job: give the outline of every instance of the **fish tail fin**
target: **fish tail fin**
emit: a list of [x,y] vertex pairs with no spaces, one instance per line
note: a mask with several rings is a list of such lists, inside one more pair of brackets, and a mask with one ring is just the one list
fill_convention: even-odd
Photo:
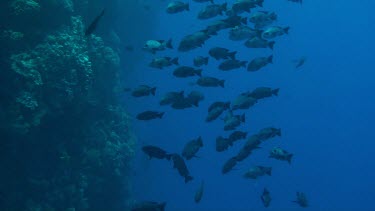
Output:
[[157,87],[153,87],[150,91],[153,96],[155,96],[156,88]]
[[229,57],[234,60],[235,58],[235,54],[236,56],[237,51],[234,51],[229,53]]
[[185,183],[187,183],[192,180],[193,180],[193,177],[192,176],[189,176],[185,177]]
[[275,41],[272,41],[268,43],[269,48],[273,50],[274,48]]
[[285,34],[288,34],[289,32],[290,27],[285,27],[283,30]]
[[273,62],[273,55],[272,55],[268,57],[267,62],[272,64]]
[[204,60],[205,65],[209,64],[208,63],[209,57],[205,57]]
[[189,4],[190,3],[186,3],[185,5],[185,9],[186,11],[190,11]]
[[171,62],[172,64],[179,65],[178,57],[174,58],[171,60]]
[[224,88],[224,86],[225,80],[220,80],[219,83],[220,87]]
[[241,67],[246,67],[247,63],[247,61],[241,61],[240,64]]
[[279,88],[272,90],[272,94],[275,96],[278,96],[279,90]]
[[165,113],[166,112],[160,112],[158,115],[159,118],[161,119]]
[[201,77],[202,75],[202,69],[199,69],[195,71],[195,74]]
[[173,49],[172,43],[172,39],[169,39],[166,44],[166,47],[172,49]]
[[241,122],[245,123],[245,114],[242,114],[241,117]]
[[293,154],[291,154],[287,156],[287,160],[289,164],[291,164],[291,160],[293,156]]
[[160,211],[164,211],[167,203],[165,202],[164,202],[160,204],[159,207]]

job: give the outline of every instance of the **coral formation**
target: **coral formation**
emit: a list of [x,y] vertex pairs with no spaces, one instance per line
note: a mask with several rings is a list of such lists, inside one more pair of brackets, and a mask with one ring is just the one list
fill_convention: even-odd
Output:
[[[84,36],[85,25],[81,16],[69,16],[75,9],[73,0],[9,0],[7,10],[0,8],[2,13],[17,17],[13,23],[4,24],[5,28],[0,30],[0,42],[5,48],[0,55],[0,69],[2,76],[0,80],[0,132],[2,139],[0,154],[0,210],[125,210],[130,191],[128,176],[131,158],[134,154],[135,139],[130,130],[130,119],[120,104],[115,90],[119,89],[120,56],[97,35]],[[64,16],[46,28],[31,30],[26,25],[20,26],[19,22],[33,14],[44,18],[49,8],[62,7]]]

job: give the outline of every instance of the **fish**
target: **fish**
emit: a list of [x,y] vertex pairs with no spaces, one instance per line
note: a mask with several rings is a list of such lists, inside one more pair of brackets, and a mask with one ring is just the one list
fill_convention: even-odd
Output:
[[262,38],[268,39],[272,39],[285,34],[288,34],[290,27],[282,27],[276,26],[272,26],[264,30],[262,34]]
[[249,150],[253,150],[258,149],[260,144],[261,144],[261,141],[257,135],[253,135],[249,137],[246,142],[244,146],[245,149]]
[[190,9],[189,10],[189,5],[190,4],[179,1],[173,1],[169,3],[167,7],[166,12],[170,14],[174,14],[185,11],[189,11]]
[[204,95],[200,92],[196,91],[192,91],[188,94],[187,98],[189,102],[193,105],[197,107],[199,106],[199,102],[203,100],[204,100]]
[[222,152],[226,150],[227,150],[231,143],[230,139],[222,137],[223,136],[218,136],[216,139],[216,151],[218,152]]
[[96,29],[99,22],[103,16],[105,12],[105,9],[103,9],[101,13],[96,17],[86,29],[85,32],[85,36],[88,36],[93,33]]
[[268,87],[258,87],[248,94],[247,96],[252,97],[259,100],[262,99],[269,97],[276,96],[278,96],[279,91],[278,87],[277,89],[273,89]]
[[193,178],[190,174],[185,163],[185,162],[181,156],[177,154],[172,154],[171,159],[172,157],[173,164],[173,168],[176,168],[181,176],[185,178],[185,183],[187,183],[192,180],[193,180]]
[[169,154],[164,150],[159,147],[150,145],[147,145],[142,147],[142,151],[149,156],[149,159],[155,158],[160,159],[165,159],[170,160],[171,158],[171,154]]
[[273,50],[275,42],[276,41],[270,41],[263,39],[259,37],[254,37],[249,39],[243,44],[248,48],[271,48],[269,49]]
[[171,49],[173,49],[172,43],[172,39],[167,40],[169,41],[163,40],[150,40],[146,41],[146,42],[143,48],[144,50],[153,53],[151,54],[155,54],[158,51],[162,51],[168,48]]
[[162,98],[159,103],[161,105],[165,105],[172,104],[179,101],[180,100],[184,98],[184,91],[179,91],[181,92],[169,92],[165,94]]
[[260,28],[266,27],[266,26],[271,24],[278,19],[276,13],[272,12],[262,11],[258,11],[250,15],[249,21],[255,24],[255,28],[259,29]]
[[131,209],[131,211],[164,211],[166,206],[166,202],[158,203],[159,202],[147,201],[143,201],[135,204]]
[[172,103],[171,106],[172,108],[177,109],[184,109],[193,107],[194,103],[193,105],[192,101],[188,98],[185,97],[180,99],[179,100]]
[[234,131],[229,135],[228,139],[229,139],[231,143],[233,143],[239,140],[244,139],[246,138],[247,134],[247,132],[239,131]]
[[261,36],[262,32],[262,31],[250,28],[249,26],[240,25],[230,29],[229,34],[229,39],[233,41],[239,41],[253,38]]
[[204,182],[203,179],[198,189],[195,194],[194,200],[197,204],[198,203],[201,201],[204,191]]
[[245,159],[252,153],[252,150],[245,148],[241,148],[239,152],[238,154],[237,152],[236,158],[237,162],[243,161]]
[[225,174],[232,170],[235,165],[237,164],[237,160],[236,157],[233,157],[231,158],[225,162],[225,163],[222,168],[222,174]]
[[294,201],[291,202],[297,203],[300,206],[305,208],[309,206],[308,203],[308,201],[306,195],[302,192],[298,192],[296,193],[297,199]]
[[241,122],[245,122],[245,114],[239,115],[233,115],[232,111],[229,111],[224,119],[224,129],[225,131],[232,130],[236,129],[241,123]]
[[219,69],[223,71],[227,71],[237,69],[241,67],[245,67],[246,68],[247,61],[241,61],[234,59],[229,59],[231,60],[226,60],[222,62],[219,66]]
[[152,95],[155,96],[156,88],[157,87],[151,87],[147,85],[140,85],[139,87],[132,91],[132,96],[136,97],[140,97]]
[[180,78],[184,78],[194,76],[202,76],[202,69],[195,69],[191,67],[185,66],[180,66],[174,70],[173,75]]
[[149,67],[160,69],[164,69],[162,68],[167,67],[174,65],[179,65],[178,58],[164,57],[154,58],[149,64]]
[[143,120],[146,121],[155,119],[160,118],[161,120],[162,116],[163,118],[164,112],[150,111],[146,111],[141,113],[140,113],[135,117],[139,120]]
[[242,176],[247,179],[256,179],[261,176],[267,175],[271,176],[272,172],[272,167],[256,166],[252,167]]
[[258,6],[262,7],[263,5],[263,0],[236,0],[236,2],[232,5],[231,12],[229,15],[239,14],[245,12],[246,12],[250,13],[251,9],[252,9]]
[[279,129],[271,127],[266,127],[268,128],[264,128],[260,130],[257,134],[258,139],[262,141],[263,141],[267,140],[276,136],[281,136],[281,129]]
[[209,57],[198,56],[196,57],[195,57],[193,61],[194,65],[194,66],[199,67],[204,66],[202,65],[207,65],[208,63]]
[[206,41],[210,38],[213,32],[209,30],[205,29],[206,30],[202,30],[189,35],[184,36],[181,41],[178,48],[178,51],[182,52],[186,52],[203,46]]
[[200,85],[198,86],[207,87],[220,87],[224,88],[224,86],[225,80],[221,80],[213,77],[209,77],[205,76],[207,77],[199,77],[201,78],[197,79],[196,84]]
[[258,57],[254,59],[248,64],[247,71],[248,71],[252,72],[257,71],[269,64],[272,64],[273,62],[273,57],[272,55],[268,57]]
[[243,109],[248,109],[253,106],[257,103],[257,99],[255,98],[244,95],[240,95],[231,103],[232,107],[232,110]]
[[261,200],[263,204],[264,207],[269,207],[270,204],[272,199],[269,191],[267,190],[269,189],[264,188],[263,192],[261,196]]
[[226,110],[230,108],[230,102],[216,102],[212,104],[211,104],[208,110],[208,116],[206,118],[206,122],[210,122],[216,119]]
[[270,152],[270,153],[269,157],[272,158],[279,160],[287,161],[290,165],[291,164],[291,160],[293,156],[294,155],[290,153],[283,149],[279,147],[274,147]]
[[214,47],[209,50],[209,55],[217,60],[224,59],[235,59],[235,54],[236,56],[237,51],[230,52],[228,49],[220,47]]
[[227,9],[227,3],[222,3],[224,4],[214,4],[208,5],[198,13],[198,17],[197,18],[201,20],[209,19],[215,17],[219,15],[223,15],[223,11],[224,13]]
[[198,152],[201,147],[203,147],[203,142],[201,137],[197,137],[199,138],[192,140],[187,143],[186,144],[182,152],[182,156],[185,157],[186,160],[189,160],[193,158],[194,157],[196,157],[196,153]]
[[306,58],[304,57],[302,57],[298,59],[293,61],[295,63],[295,67],[296,69],[299,68],[304,65],[304,64],[306,60]]

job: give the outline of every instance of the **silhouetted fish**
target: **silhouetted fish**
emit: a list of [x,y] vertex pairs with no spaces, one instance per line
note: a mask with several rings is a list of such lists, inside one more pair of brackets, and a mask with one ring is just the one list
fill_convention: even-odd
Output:
[[93,33],[97,27],[98,24],[103,15],[104,15],[105,9],[102,10],[102,11],[94,20],[87,28],[85,32],[85,36],[87,36]]

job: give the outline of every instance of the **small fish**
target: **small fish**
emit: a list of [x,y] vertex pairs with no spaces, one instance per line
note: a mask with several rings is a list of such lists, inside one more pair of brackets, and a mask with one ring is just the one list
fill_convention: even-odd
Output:
[[223,167],[222,170],[222,174],[225,174],[232,170],[235,165],[237,164],[237,160],[236,157],[233,157],[231,158],[227,161],[226,162]]
[[170,14],[173,14],[185,11],[189,11],[190,9],[189,10],[189,5],[190,4],[179,1],[172,1],[174,2],[170,2],[167,7],[166,12]]
[[169,154],[164,150],[156,146],[148,145],[143,147],[142,146],[142,151],[149,156],[149,159],[155,158],[160,159],[165,159],[170,160],[171,158],[171,154]]
[[231,144],[231,140],[227,138],[221,137],[223,136],[218,136],[216,139],[216,151],[218,152],[222,152],[228,149],[228,148]]
[[199,67],[204,66],[202,65],[207,65],[208,63],[209,57],[198,56],[196,57],[195,57],[193,61],[194,65],[194,66]]
[[219,15],[223,15],[223,11],[224,13],[227,9],[227,3],[225,3],[220,5],[218,4],[212,4],[207,6],[198,13],[198,19],[202,20],[209,19],[215,17]]
[[257,135],[252,135],[254,136],[250,136],[246,142],[244,146],[245,149],[249,150],[253,150],[258,149],[260,144],[261,144],[261,141]]
[[204,191],[204,182],[202,179],[202,181],[199,188],[198,189],[195,194],[195,195],[194,199],[196,203],[199,203],[201,201]]
[[304,65],[304,64],[306,60],[306,58],[304,57],[300,57],[302,58],[293,61],[295,64],[295,68],[299,68]]
[[276,136],[281,136],[281,129],[279,129],[271,127],[266,127],[268,128],[264,128],[260,130],[257,134],[258,139],[262,141],[263,141],[267,140]]
[[166,202],[161,203],[150,201],[144,201],[142,202],[136,203],[131,210],[132,211],[163,211],[165,210]]
[[164,57],[154,58],[149,64],[149,67],[155,68],[162,69],[165,67],[168,67],[174,65],[179,65],[178,58]]
[[132,91],[132,96],[136,97],[140,97],[152,95],[155,96],[156,88],[157,87],[152,87],[145,85],[140,85],[140,86]]
[[273,50],[275,42],[276,41],[270,41],[263,39],[259,37],[255,37],[248,39],[244,44],[246,47],[251,48],[269,48]]
[[252,72],[257,71],[269,64],[272,64],[273,57],[272,55],[268,57],[258,57],[252,60],[249,64],[247,68],[247,72],[248,71]]
[[161,40],[148,40],[145,44],[143,48],[144,50],[153,53],[151,54],[155,54],[158,51],[162,51],[168,48],[171,49],[173,49],[172,43],[172,39],[167,40],[169,41]]
[[237,155],[236,156],[236,160],[239,162],[245,160],[252,152],[253,151],[246,148],[241,148],[241,149]]
[[297,195],[297,199],[294,201],[293,202],[298,204],[300,206],[305,208],[309,206],[308,203],[308,202],[307,198],[305,194],[301,192],[297,192],[296,195]]
[[145,121],[152,120],[158,118],[162,118],[164,114],[164,112],[150,111],[147,111],[140,113],[135,117],[139,120],[143,120]]
[[248,109],[253,106],[258,102],[256,98],[251,97],[244,95],[239,95],[231,104],[232,106],[232,110],[243,109]]
[[204,96],[203,93],[196,91],[192,91],[188,94],[187,98],[189,102],[193,105],[197,107],[199,106],[199,102],[203,100],[204,100]]
[[217,60],[224,59],[235,59],[236,51],[232,52],[231,53],[228,49],[219,47],[214,47],[209,50],[209,55]]
[[252,167],[242,176],[247,179],[256,179],[261,176],[267,175],[271,176],[272,172],[272,167],[256,166]]
[[240,25],[230,29],[229,34],[229,39],[233,41],[239,41],[253,38],[257,37],[261,35],[261,31],[259,30],[253,29],[247,26],[241,25]]
[[181,92],[169,92],[165,94],[162,98],[159,103],[161,105],[165,105],[172,104],[179,101],[179,100],[184,99],[184,91],[179,91]]
[[262,7],[263,5],[263,0],[237,0],[232,6],[232,8],[230,14],[230,15],[239,14],[243,12],[247,12],[250,13],[251,9],[256,7],[258,6]]
[[188,160],[189,160],[194,157],[196,157],[196,153],[198,152],[201,147],[203,147],[203,142],[201,137],[197,137],[199,138],[190,141],[186,144],[183,150],[182,155],[184,157]]
[[244,124],[245,120],[245,114],[239,115],[233,115],[232,111],[229,111],[224,119],[224,129],[225,131],[232,130],[236,129],[243,121]]
[[184,109],[193,107],[193,105],[192,101],[188,98],[184,98],[186,97],[182,98],[172,104],[171,107],[175,109]]
[[262,34],[262,38],[268,39],[272,39],[285,34],[288,34],[290,27],[285,27],[273,26],[264,30]]
[[246,96],[252,97],[259,100],[262,99],[269,97],[276,96],[278,96],[279,91],[278,87],[277,89],[273,89],[268,87],[259,87],[255,89],[250,93]]
[[247,134],[247,132],[239,131],[235,131],[231,133],[228,138],[229,139],[231,143],[233,143],[239,140],[244,139],[246,138]]
[[98,24],[100,20],[103,17],[105,10],[104,8],[102,11],[94,20],[87,28],[85,31],[85,36],[87,36],[93,33],[97,27]]
[[270,204],[272,199],[269,191],[268,191],[265,187],[261,196],[262,204],[263,202],[264,207],[269,207]]
[[184,78],[194,76],[201,76],[202,70],[203,69],[195,69],[191,67],[185,66],[180,66],[174,70],[173,75],[180,78]]
[[276,158],[274,159],[286,161],[290,164],[291,164],[291,160],[293,156],[294,155],[290,153],[285,150],[280,148],[281,147],[274,147],[270,152],[270,153],[269,157],[272,158]]
[[241,61],[234,59],[229,59],[231,60],[226,60],[222,62],[219,66],[219,69],[223,71],[228,71],[236,69],[243,67],[247,68],[246,67],[247,61]]
[[210,122],[216,119],[226,110],[230,108],[230,102],[216,102],[212,104],[211,104],[208,110],[208,115],[206,119],[206,122]]
[[189,182],[190,181],[194,179],[192,178],[194,177],[190,176],[189,170],[188,170],[184,160],[183,159],[180,155],[176,154],[172,154],[171,159],[172,157],[173,164],[173,168],[176,168],[178,170],[179,174],[185,178],[185,183]]
[[255,28],[262,28],[273,23],[273,22],[277,20],[277,16],[276,13],[272,12],[262,11],[257,11],[250,16],[249,21],[255,24]]
[[220,87],[224,88],[224,86],[225,80],[221,80],[213,77],[200,77],[197,81],[196,83],[200,86],[205,87]]

